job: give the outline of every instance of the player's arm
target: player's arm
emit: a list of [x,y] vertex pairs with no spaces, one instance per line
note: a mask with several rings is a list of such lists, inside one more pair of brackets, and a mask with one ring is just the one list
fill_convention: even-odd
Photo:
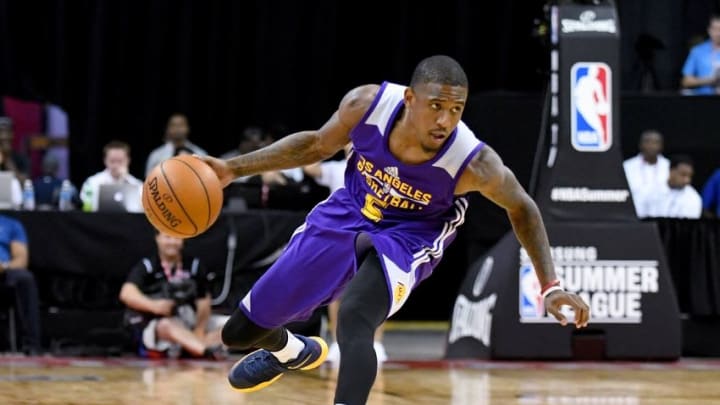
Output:
[[360,121],[372,102],[380,86],[376,85],[365,85],[353,89],[344,96],[337,110],[325,124],[319,130],[303,131],[291,134],[265,147],[249,153],[225,160],[208,157],[202,157],[215,171],[224,186],[228,184],[237,177],[252,175],[272,170],[279,170],[303,166],[329,158],[343,148],[350,140],[349,133]]
[[[472,160],[461,176],[455,194],[462,194],[476,190],[506,211],[518,240],[526,250],[532,262],[541,285],[548,286],[557,280],[551,255],[546,230],[538,207],[521,186],[514,175],[504,164],[496,152],[486,144]],[[576,295],[557,288],[545,298],[546,309],[564,325],[568,322],[559,310],[561,305],[570,305],[575,311],[575,322],[577,327],[586,326],[589,318],[589,307]]]

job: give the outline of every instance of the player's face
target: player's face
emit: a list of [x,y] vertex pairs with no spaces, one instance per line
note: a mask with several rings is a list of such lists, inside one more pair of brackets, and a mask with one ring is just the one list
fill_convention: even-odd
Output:
[[668,183],[670,187],[674,189],[678,189],[682,188],[691,183],[694,170],[692,166],[684,163],[681,163],[676,166],[670,170],[669,178]]
[[125,150],[120,148],[113,148],[107,150],[105,158],[105,167],[109,170],[111,175],[116,178],[122,177],[124,175],[128,172],[128,167],[130,162],[130,158]]
[[428,83],[415,86],[406,95],[406,103],[410,120],[416,131],[421,147],[428,152],[436,152],[441,149],[446,140],[458,124],[461,118],[467,98],[467,87],[445,85],[434,83]]
[[183,245],[183,240],[163,233],[157,233],[156,240],[158,251],[161,256],[168,256],[172,257],[180,255]]

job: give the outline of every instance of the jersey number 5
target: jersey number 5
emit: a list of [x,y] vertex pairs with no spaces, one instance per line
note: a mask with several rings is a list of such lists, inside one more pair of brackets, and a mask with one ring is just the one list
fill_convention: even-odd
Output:
[[382,220],[383,216],[381,209],[387,207],[388,203],[378,198],[373,195],[368,193],[365,198],[365,203],[361,211],[362,214],[369,219],[375,222]]

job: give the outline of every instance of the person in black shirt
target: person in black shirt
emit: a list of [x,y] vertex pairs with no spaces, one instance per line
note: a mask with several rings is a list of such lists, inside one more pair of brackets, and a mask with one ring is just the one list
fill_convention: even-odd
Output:
[[211,315],[211,300],[208,288],[208,276],[199,259],[187,256],[182,254],[183,240],[163,233],[157,233],[156,238],[158,253],[155,257],[143,259],[133,267],[120,291],[120,299],[128,308],[125,318],[126,323],[139,335],[140,353],[144,355],[161,354],[172,355],[182,349],[194,357],[203,357],[215,359],[226,359],[228,350],[221,343],[220,332],[228,316]]

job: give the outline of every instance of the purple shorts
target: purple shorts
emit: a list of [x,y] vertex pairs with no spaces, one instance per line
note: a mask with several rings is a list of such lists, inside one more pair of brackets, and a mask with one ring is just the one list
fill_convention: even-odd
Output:
[[388,288],[384,293],[389,294],[391,305],[388,316],[399,310],[406,301],[412,289],[421,281],[429,276],[440,260],[445,249],[455,237],[457,228],[463,223],[468,201],[461,197],[455,201],[455,210],[447,214],[446,218],[420,221],[410,220],[389,225],[385,223],[377,224],[371,222],[364,217],[345,189],[341,188],[312,210],[304,223],[295,231],[282,255],[254,285],[239,305],[248,318],[261,327],[272,328],[282,326],[292,321],[308,319],[316,308],[328,304],[336,299],[357,271],[358,266],[355,249],[355,239],[360,232],[368,234],[384,268]]

